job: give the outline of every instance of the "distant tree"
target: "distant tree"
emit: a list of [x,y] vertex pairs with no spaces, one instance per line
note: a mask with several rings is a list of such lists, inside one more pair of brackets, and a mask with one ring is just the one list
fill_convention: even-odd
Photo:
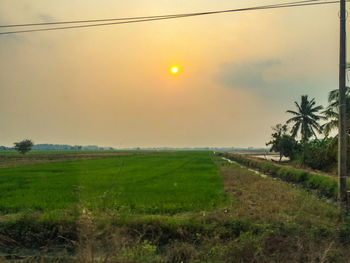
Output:
[[296,140],[292,136],[288,135],[288,130],[287,125],[277,124],[276,126],[272,128],[274,132],[271,136],[273,138],[269,141],[271,142],[266,143],[267,146],[271,145],[270,151],[279,152],[280,156],[279,162],[281,162],[283,156],[288,157],[291,159],[293,159],[296,152],[298,148],[298,144]]
[[315,107],[315,99],[309,100],[307,95],[301,95],[301,103],[299,106],[298,102],[294,102],[297,108],[297,111],[288,110],[287,113],[291,113],[295,116],[291,118],[287,121],[287,124],[294,123],[291,131],[294,138],[297,134],[300,130],[301,138],[301,143],[305,143],[313,136],[317,137],[315,131],[319,132],[323,131],[318,121],[325,118],[317,113],[324,108],[320,105]]
[[19,142],[16,142],[14,143],[15,147],[14,145],[15,151],[16,149],[19,153],[24,154],[31,150],[31,149],[34,144],[31,140],[27,139],[23,140]]

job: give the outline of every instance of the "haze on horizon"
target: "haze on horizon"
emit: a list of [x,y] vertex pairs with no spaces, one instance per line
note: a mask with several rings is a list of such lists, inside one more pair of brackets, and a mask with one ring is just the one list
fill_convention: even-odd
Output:
[[[0,117],[2,121],[0,132],[0,145],[10,145],[14,142],[28,137],[37,143],[92,145],[120,147],[205,147],[209,146],[264,147],[271,135],[271,127],[288,119],[286,109],[294,109],[294,101],[299,101],[301,95],[305,94],[326,106],[328,92],[338,87],[338,54],[339,32],[338,5],[318,6],[215,15],[174,20],[83,29],[0,36]],[[58,1],[2,0],[0,4],[0,24],[5,24],[168,14],[237,8],[285,2],[278,0],[198,1],[138,0],[124,1],[92,0]],[[170,70],[173,65],[179,65],[179,74],[171,74]]]

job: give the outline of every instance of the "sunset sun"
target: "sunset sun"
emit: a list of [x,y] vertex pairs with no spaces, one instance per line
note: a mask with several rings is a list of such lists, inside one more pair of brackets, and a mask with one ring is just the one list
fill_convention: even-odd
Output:
[[177,74],[179,70],[180,69],[176,66],[173,66],[171,69],[172,74]]

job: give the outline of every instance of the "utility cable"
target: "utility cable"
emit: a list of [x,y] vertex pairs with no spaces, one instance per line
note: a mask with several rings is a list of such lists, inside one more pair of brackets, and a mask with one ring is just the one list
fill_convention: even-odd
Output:
[[[170,18],[180,16],[184,16],[202,14],[209,13],[207,12],[203,12],[199,13],[195,13],[175,14],[160,15],[152,16],[130,17],[126,18],[118,18],[98,19],[84,20],[62,21],[54,22],[36,23],[20,24],[0,25],[0,28],[21,27],[36,26],[58,25],[63,24],[89,23],[104,22],[118,21],[135,20],[147,19],[162,18]],[[261,8],[271,7],[284,5],[295,4],[300,4],[314,2],[320,2],[325,0],[306,0],[302,1],[285,3],[270,5],[262,6]],[[232,10],[225,10],[221,11],[212,11],[215,12],[225,12],[234,11]],[[256,8],[258,7],[254,7],[252,8]]]
[[[153,17],[145,17],[144,19],[136,18],[131,18],[130,20],[113,22],[83,25],[78,25],[59,27],[42,28],[36,29],[22,30],[14,31],[0,32],[0,35],[8,34],[23,33],[36,32],[57,30],[61,30],[77,28],[82,28],[103,26],[112,25],[124,24],[145,22],[154,21],[174,19],[181,18],[199,16],[217,14],[230,13],[247,11],[260,10],[273,9],[282,8],[297,7],[319,5],[340,3],[333,0],[329,1],[309,0],[306,1],[295,2],[280,4],[270,5],[236,9],[227,10],[213,11],[194,13],[185,14],[171,15]],[[77,21],[69,21],[69,23],[75,22]],[[60,23],[66,23],[65,21]],[[348,3],[350,0],[347,0]]]

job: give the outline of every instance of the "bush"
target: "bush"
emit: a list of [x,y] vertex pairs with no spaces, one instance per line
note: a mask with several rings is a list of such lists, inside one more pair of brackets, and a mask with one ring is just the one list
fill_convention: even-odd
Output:
[[316,174],[310,174],[307,179],[306,184],[308,188],[317,190],[323,195],[327,197],[332,197],[336,198],[337,196],[337,192],[338,185],[337,187],[337,182],[335,179],[326,177],[327,176],[323,176]]
[[298,154],[297,159],[302,165],[305,165],[313,169],[321,170],[326,171],[332,170],[337,163],[337,140],[334,138],[325,138],[321,140],[315,140],[308,142],[303,145],[303,151]]
[[300,183],[306,181],[307,179],[309,174],[307,173],[309,172],[303,171],[295,171],[295,176],[296,182]]

